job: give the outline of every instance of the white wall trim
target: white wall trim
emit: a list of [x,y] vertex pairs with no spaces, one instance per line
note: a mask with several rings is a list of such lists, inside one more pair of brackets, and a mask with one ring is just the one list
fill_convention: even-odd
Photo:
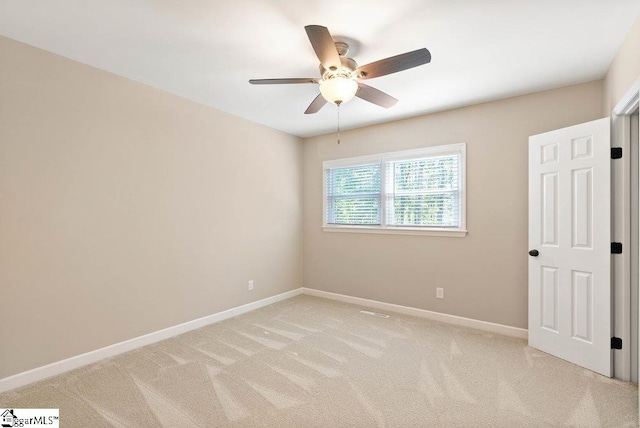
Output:
[[458,316],[410,307],[350,296],[323,291],[315,289],[303,288],[303,293],[309,295],[358,305],[380,310],[394,312],[428,319],[432,320],[476,329],[498,334],[525,339],[528,339],[528,330],[524,329],[500,324],[477,320]]
[[[612,162],[612,202],[613,206],[612,219],[612,241],[621,242],[623,247],[630,248],[631,242],[631,170],[632,166],[630,160],[630,115],[638,108],[640,99],[640,77],[638,77],[616,104],[611,113],[611,143],[612,147],[623,147],[623,158]],[[633,304],[631,300],[631,260],[629,251],[624,251],[620,257],[613,258],[612,264],[613,284],[614,292],[613,333],[625,343],[631,344],[631,323]],[[631,365],[633,364],[630,346],[623,346],[622,350],[613,352],[614,377],[624,381],[631,381]]]
[[468,232],[467,230],[457,229],[438,229],[416,228],[390,228],[351,226],[325,226],[321,229],[326,232],[353,233],[386,234],[399,235],[429,236],[452,237],[457,237],[462,238],[466,236]]
[[451,324],[467,327],[498,334],[526,339],[529,335],[526,329],[509,326],[421,309],[339,294],[303,287],[227,310],[121,342],[4,378],[0,380],[0,393],[38,381],[142,347],[151,344],[212,324],[303,294],[344,302],[375,309],[399,313]]
[[101,360],[111,357],[157,342],[212,324],[237,316],[271,304],[291,298],[302,293],[303,289],[299,288],[290,291],[223,311],[147,334],[53,363],[7,377],[0,380],[0,393],[60,374]]
[[618,115],[629,115],[635,111],[638,107],[640,96],[640,76],[627,91],[624,96],[620,99],[614,108],[612,113],[613,116]]

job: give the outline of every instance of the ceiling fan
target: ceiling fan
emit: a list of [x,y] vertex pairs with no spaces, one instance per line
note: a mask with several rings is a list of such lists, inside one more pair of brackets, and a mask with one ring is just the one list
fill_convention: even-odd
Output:
[[249,84],[299,84],[310,83],[319,84],[320,94],[314,99],[305,112],[306,115],[318,112],[327,102],[331,102],[339,106],[355,96],[364,100],[385,108],[389,108],[396,104],[398,100],[379,90],[365,84],[359,81],[383,76],[429,63],[431,59],[431,53],[425,48],[387,58],[359,67],[353,59],[346,56],[349,48],[347,43],[334,40],[326,27],[315,25],[308,25],[305,29],[314,50],[320,62],[320,78],[289,78],[267,79],[250,79]]

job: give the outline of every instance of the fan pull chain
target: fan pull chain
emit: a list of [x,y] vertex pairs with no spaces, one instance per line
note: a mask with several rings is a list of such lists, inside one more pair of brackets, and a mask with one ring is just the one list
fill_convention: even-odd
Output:
[[341,138],[340,119],[340,104],[338,104],[337,107],[337,144],[340,144],[341,142]]

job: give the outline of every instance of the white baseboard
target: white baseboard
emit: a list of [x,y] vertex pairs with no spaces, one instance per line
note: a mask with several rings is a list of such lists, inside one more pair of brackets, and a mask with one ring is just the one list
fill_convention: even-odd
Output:
[[528,339],[528,330],[520,328],[447,314],[421,309],[355,297],[313,289],[307,288],[303,288],[303,293],[308,295],[326,298],[334,300],[358,305],[380,310],[394,312],[428,319],[461,326],[468,327],[485,331],[524,339]]
[[104,359],[179,335],[195,329],[225,320],[283,300],[302,294],[302,287],[287,292],[197,319],[131,339],[79,355],[7,377],[0,380],[0,393],[60,374]]
[[394,312],[477,329],[493,333],[526,339],[528,334],[526,329],[519,328],[446,314],[410,307],[387,303],[307,288],[300,288],[217,313],[118,343],[14,375],[0,380],[0,393],[38,381],[111,357],[185,333],[195,329],[219,322],[301,294],[305,294],[358,305],[380,310]]

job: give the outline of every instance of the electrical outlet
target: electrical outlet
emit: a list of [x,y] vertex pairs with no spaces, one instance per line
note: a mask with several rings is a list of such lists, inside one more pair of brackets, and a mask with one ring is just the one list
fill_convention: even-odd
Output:
[[254,282],[253,280],[249,280],[248,283],[248,291],[252,291],[254,288]]
[[444,299],[444,289],[442,288],[436,288],[436,297],[439,299]]

